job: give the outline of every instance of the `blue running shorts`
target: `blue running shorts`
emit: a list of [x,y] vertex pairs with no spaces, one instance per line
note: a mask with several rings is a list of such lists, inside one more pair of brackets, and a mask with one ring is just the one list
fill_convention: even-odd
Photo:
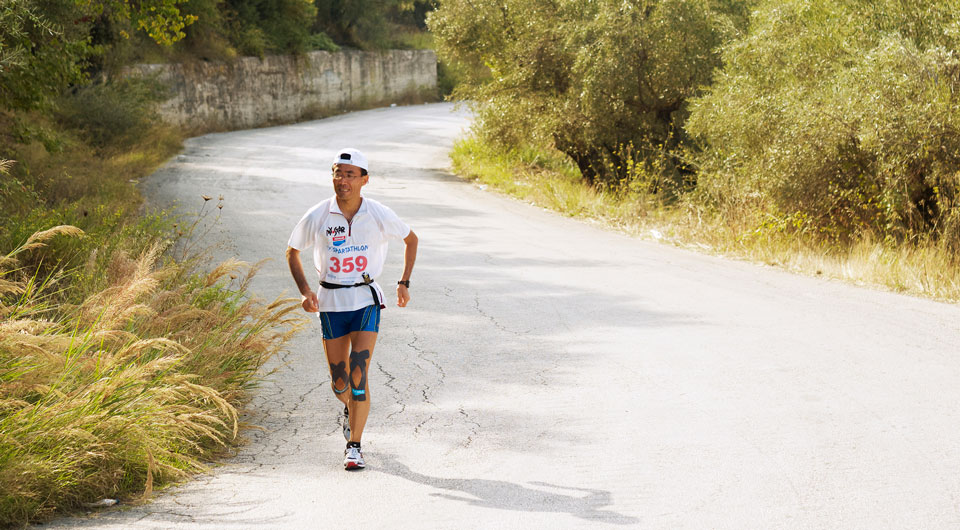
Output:
[[380,320],[380,306],[375,304],[353,311],[320,312],[319,317],[322,329],[323,339],[332,339],[344,336],[355,331],[367,331],[378,332]]

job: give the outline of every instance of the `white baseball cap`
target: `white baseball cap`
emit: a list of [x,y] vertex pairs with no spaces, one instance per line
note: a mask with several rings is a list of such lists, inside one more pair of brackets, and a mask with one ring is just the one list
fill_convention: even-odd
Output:
[[341,164],[348,164],[356,166],[364,170],[369,170],[367,158],[359,150],[352,148],[344,148],[339,150],[335,156],[333,162],[334,165]]

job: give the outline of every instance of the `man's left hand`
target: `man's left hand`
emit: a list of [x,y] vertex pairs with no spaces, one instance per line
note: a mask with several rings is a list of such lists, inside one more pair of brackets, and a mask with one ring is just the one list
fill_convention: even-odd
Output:
[[405,307],[410,300],[409,290],[406,286],[402,285],[397,285],[397,294],[398,298],[397,305],[400,307]]

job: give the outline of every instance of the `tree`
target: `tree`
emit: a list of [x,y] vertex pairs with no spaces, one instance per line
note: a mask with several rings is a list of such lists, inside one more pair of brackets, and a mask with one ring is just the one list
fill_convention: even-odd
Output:
[[[55,1],[43,6],[33,0],[9,0],[0,5],[0,107],[7,109],[32,109],[48,105],[50,100],[67,86],[84,79],[80,60],[91,52],[84,30],[90,27],[88,22],[83,20],[84,12],[71,0]],[[84,25],[83,29],[76,27],[81,24],[65,26],[63,22],[72,18]]]
[[[472,71],[482,72],[485,66],[490,76],[473,75],[454,95],[476,102],[481,134],[506,146],[529,138],[554,146],[575,161],[585,179],[592,183],[616,184],[631,161],[650,161],[683,142],[687,101],[709,83],[720,62],[719,46],[734,36],[746,24],[748,2],[731,0],[641,0],[584,2],[579,0],[507,0],[497,3],[475,3],[471,0],[448,0],[431,15],[428,22],[437,39],[440,57],[473,65]],[[670,157],[672,164],[665,171],[678,175],[683,170],[678,158]]]
[[421,1],[397,0],[314,0],[317,10],[315,29],[329,34],[337,41],[348,45],[362,48],[370,44],[379,45],[386,44],[391,41],[387,36],[387,26],[388,18],[397,16],[407,11],[415,14],[425,8]]
[[2,0],[0,7],[0,106],[7,109],[33,109],[46,107],[69,86],[83,82],[88,74],[84,69],[91,58],[103,52],[103,48],[92,40],[92,33],[97,25],[114,21],[127,23],[143,31],[160,44],[169,44],[184,37],[183,28],[194,21],[195,17],[182,14],[179,8],[186,0],[143,0],[136,3],[125,0]]
[[306,51],[311,30],[317,11],[312,0],[225,0],[226,16],[228,22],[232,27],[232,40],[243,55],[262,55],[267,52],[291,53]]
[[899,238],[926,233],[951,234],[960,246],[960,210],[958,206],[960,147],[960,5],[949,2],[838,0],[811,3],[800,0],[766,2],[756,13],[748,36],[723,50],[725,67],[708,93],[694,103],[687,129],[707,147],[700,156],[699,189],[717,205],[743,203],[745,197],[761,197],[775,217],[792,219],[795,226],[813,229],[834,237],[855,237],[868,232]]

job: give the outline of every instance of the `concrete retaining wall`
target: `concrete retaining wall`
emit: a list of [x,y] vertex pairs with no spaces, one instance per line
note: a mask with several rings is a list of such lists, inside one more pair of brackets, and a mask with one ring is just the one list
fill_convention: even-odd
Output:
[[134,75],[154,75],[172,88],[172,98],[160,105],[160,113],[165,121],[196,130],[241,129],[313,118],[341,111],[397,102],[405,102],[435,97],[437,82],[435,53],[429,50],[392,50],[377,52],[349,51],[330,52],[316,51],[300,56],[273,56],[262,58],[242,58],[232,62],[150,65],[136,65],[127,71]]

